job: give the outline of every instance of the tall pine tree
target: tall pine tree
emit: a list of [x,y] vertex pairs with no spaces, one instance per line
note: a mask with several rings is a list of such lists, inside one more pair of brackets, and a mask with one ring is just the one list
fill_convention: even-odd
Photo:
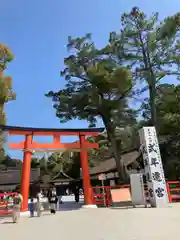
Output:
[[151,114],[151,124],[157,126],[156,117],[156,108],[155,104],[156,88],[162,78],[172,75],[180,76],[180,30],[180,13],[175,14],[174,16],[168,17],[161,23],[158,22],[158,13],[155,13],[148,17],[135,6],[129,13],[124,13],[121,18],[122,27],[120,33],[112,32],[110,35],[110,43],[109,47],[112,48],[111,52],[115,57],[122,62],[122,59],[130,66],[133,71],[133,75],[136,82],[140,82],[145,81],[147,85],[136,92],[140,94],[148,89],[149,91],[149,95]]
[[76,118],[80,120],[84,119],[88,121],[91,127],[95,126],[97,122],[97,118],[99,117],[103,120],[111,146],[116,163],[120,178],[124,181],[125,177],[123,163],[121,162],[120,151],[120,143],[117,147],[115,132],[117,126],[123,127],[135,121],[134,112],[128,107],[128,99],[131,95],[133,86],[131,73],[130,69],[123,67],[116,63],[116,61],[108,55],[109,49],[107,48],[101,50],[97,49],[94,43],[92,42],[90,34],[88,34],[82,38],[74,38],[76,39],[69,38],[68,48],[73,53],[63,61],[67,67],[60,73],[67,81],[65,88],[56,92],[50,91],[46,96],[51,97],[54,103],[54,107],[56,110],[56,115],[62,123]]

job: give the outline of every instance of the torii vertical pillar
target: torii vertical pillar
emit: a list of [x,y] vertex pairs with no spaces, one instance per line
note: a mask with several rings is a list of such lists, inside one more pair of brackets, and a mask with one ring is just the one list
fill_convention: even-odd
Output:
[[21,194],[23,197],[23,201],[21,209],[22,212],[24,212],[28,211],[28,204],[29,190],[30,180],[31,166],[31,162],[32,152],[27,149],[30,149],[31,147],[32,139],[32,135],[26,135],[26,138],[24,144],[24,152],[23,165],[22,169],[21,184]]
[[81,161],[82,175],[83,182],[84,194],[84,207],[91,208],[98,207],[95,205],[93,205],[92,198],[92,192],[90,180],[90,177],[88,165],[88,154],[87,150],[84,150],[83,147],[86,140],[84,135],[81,135],[79,136],[80,140],[80,149],[81,147],[80,154]]

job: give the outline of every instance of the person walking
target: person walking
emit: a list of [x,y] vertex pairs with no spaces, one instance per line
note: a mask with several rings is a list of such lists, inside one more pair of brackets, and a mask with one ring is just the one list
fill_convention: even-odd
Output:
[[35,209],[34,199],[32,197],[29,204],[30,217],[34,217],[34,213]]
[[14,196],[13,201],[13,215],[12,213],[13,222],[15,223],[19,222],[20,216],[20,211],[23,200],[23,198],[19,191],[18,190],[17,195]]
[[42,200],[43,194],[42,196],[42,191],[40,191],[37,195],[37,216],[40,217],[41,215],[43,206],[42,205]]
[[58,200],[58,198],[56,194],[56,190],[54,189],[53,189],[50,194],[49,199],[50,207],[50,211],[53,215],[54,214],[56,213],[56,208]]
[[49,188],[47,193],[48,205],[48,209],[50,209],[50,201],[52,190],[53,189]]
[[76,203],[79,203],[79,188],[80,187],[76,186],[74,191],[75,199]]

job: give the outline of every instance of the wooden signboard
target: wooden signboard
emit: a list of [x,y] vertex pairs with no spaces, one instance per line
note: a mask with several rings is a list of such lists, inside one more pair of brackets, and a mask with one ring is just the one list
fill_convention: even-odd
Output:
[[113,189],[111,190],[111,194],[112,202],[115,203],[123,202],[127,202],[131,201],[131,196],[129,188],[122,188],[120,189]]
[[98,178],[101,182],[103,194],[104,204],[105,207],[106,205],[106,200],[105,191],[104,184],[104,180],[106,180],[106,175],[102,173],[98,176]]

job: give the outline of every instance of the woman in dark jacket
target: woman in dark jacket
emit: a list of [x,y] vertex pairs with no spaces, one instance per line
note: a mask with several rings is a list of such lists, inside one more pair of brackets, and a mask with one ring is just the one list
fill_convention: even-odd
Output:
[[79,202],[79,188],[80,187],[76,186],[74,192],[76,204],[77,203]]
[[56,213],[56,208],[58,200],[58,198],[56,194],[56,190],[52,189],[54,190],[49,191],[48,195],[48,199],[50,206],[50,212],[54,214]]

